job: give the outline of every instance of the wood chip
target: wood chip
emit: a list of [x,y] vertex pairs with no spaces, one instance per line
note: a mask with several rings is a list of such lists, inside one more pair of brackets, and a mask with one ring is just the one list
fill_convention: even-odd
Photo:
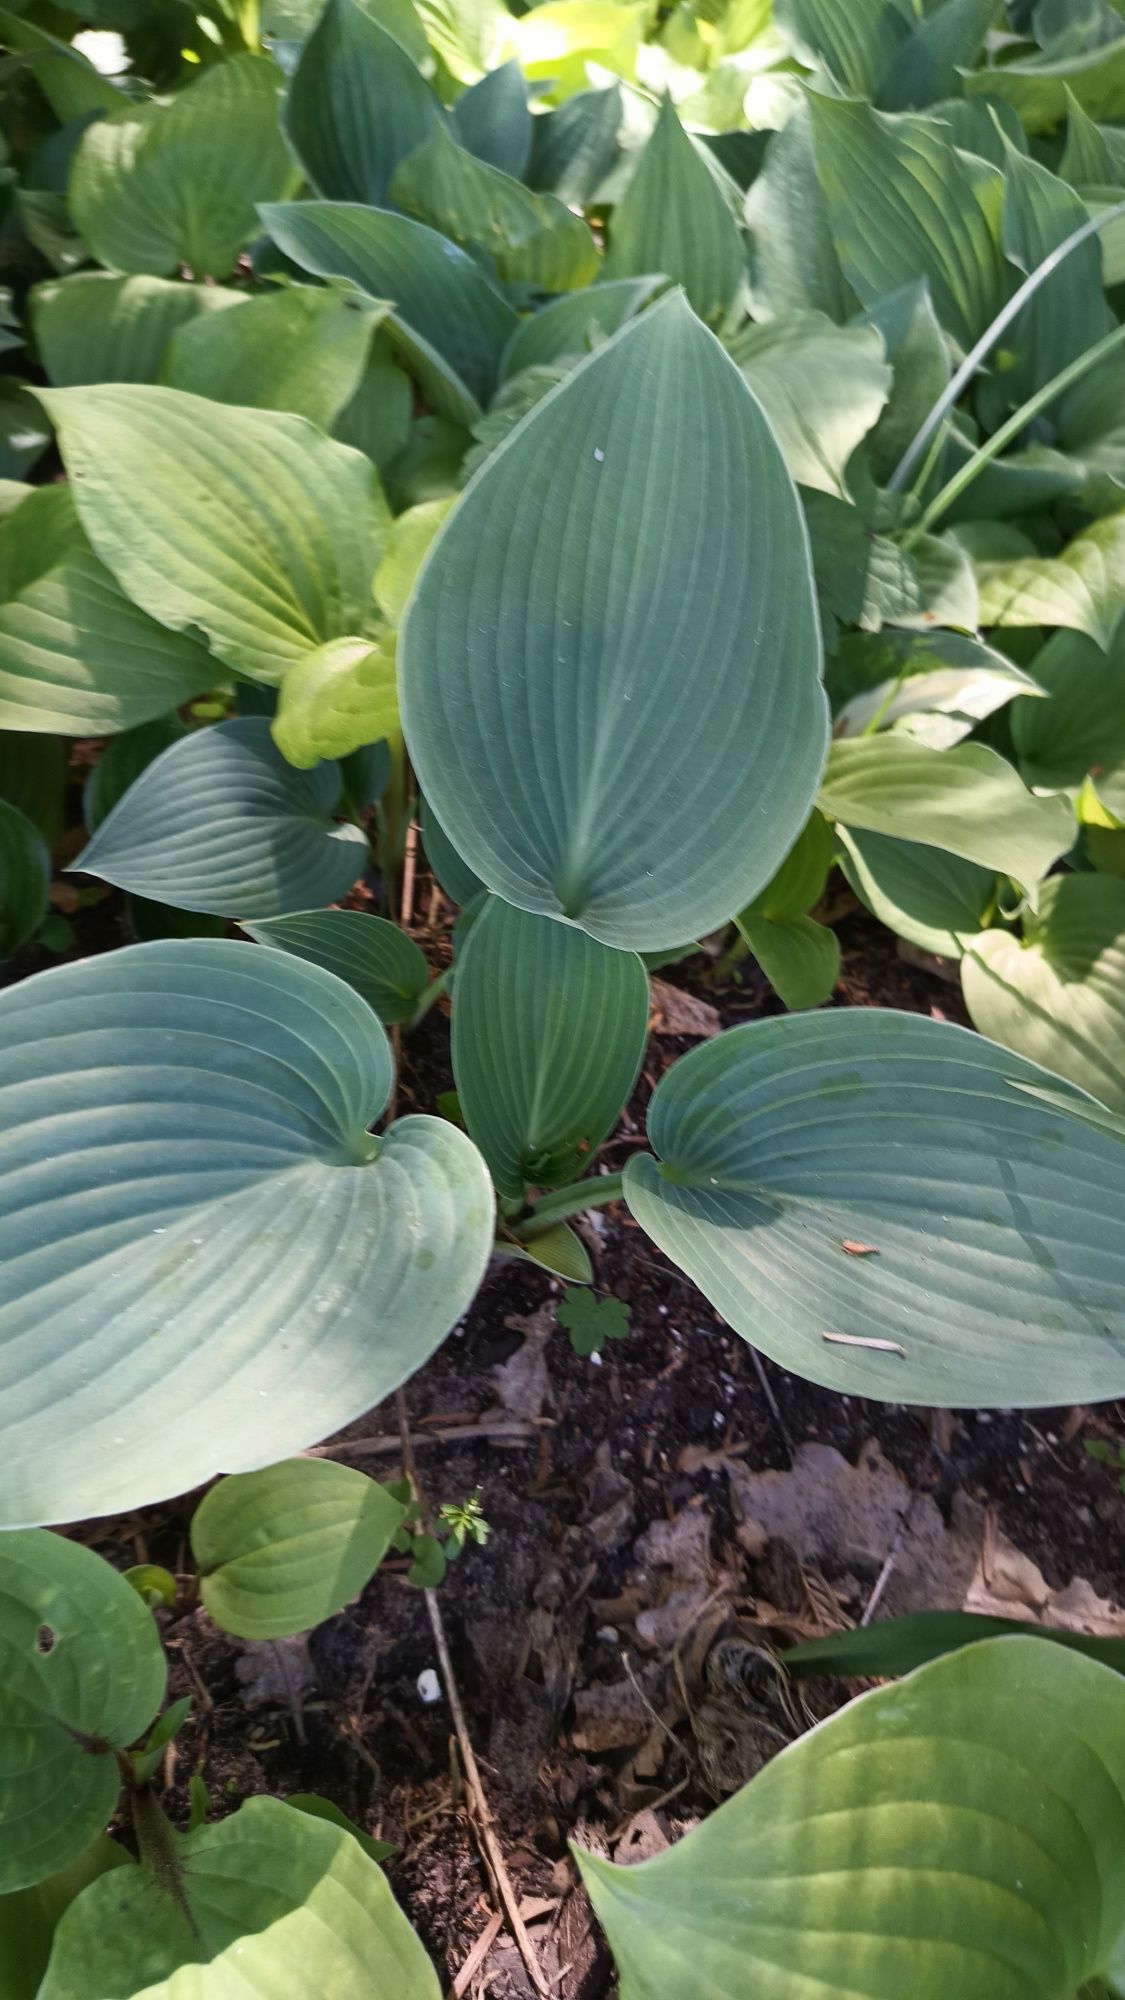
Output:
[[654,977],[649,980],[652,1010],[650,1026],[657,1035],[692,1037],[700,1039],[711,1039],[722,1031],[722,1018],[714,1006],[679,988]]
[[847,1238],[841,1240],[841,1247],[846,1254],[860,1257],[880,1254],[876,1246]]
[[831,1343],[866,1349],[896,1353],[905,1356],[906,1350],[900,1343],[884,1339],[854,1336],[830,1332],[822,1332],[822,1339]]

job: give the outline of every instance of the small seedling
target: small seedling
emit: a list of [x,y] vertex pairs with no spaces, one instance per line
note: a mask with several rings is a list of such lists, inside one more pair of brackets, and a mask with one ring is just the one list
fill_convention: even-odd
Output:
[[447,1560],[452,1560],[461,1553],[468,1539],[483,1547],[491,1532],[491,1527],[483,1515],[479,1489],[463,1501],[447,1503],[440,1507],[438,1515],[439,1522],[446,1530],[445,1552]]
[[607,1340],[624,1339],[630,1332],[629,1310],[616,1296],[599,1298],[585,1287],[567,1287],[555,1308],[556,1321],[565,1329],[574,1352],[585,1359],[600,1353]]
[[1083,1448],[1087,1456],[1093,1460],[1109,1467],[1117,1476],[1117,1483],[1120,1491],[1125,1495],[1125,1445],[1099,1440],[1083,1440]]

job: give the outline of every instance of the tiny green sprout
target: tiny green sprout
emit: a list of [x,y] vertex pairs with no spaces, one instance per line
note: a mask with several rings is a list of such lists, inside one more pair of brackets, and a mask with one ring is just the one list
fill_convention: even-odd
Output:
[[176,1735],[186,1719],[191,1707],[191,1697],[183,1697],[170,1706],[154,1723],[142,1747],[132,1753],[132,1777],[135,1785],[145,1785],[150,1781],[160,1762],[167,1745]]
[[176,1580],[167,1569],[155,1564],[140,1564],[123,1571],[124,1580],[130,1584],[150,1609],[170,1608],[174,1605],[176,1596]]
[[555,1307],[556,1321],[566,1329],[573,1351],[581,1357],[591,1357],[600,1353],[607,1340],[625,1339],[629,1331],[629,1311],[620,1299],[611,1296],[599,1298],[586,1288],[567,1287]]
[[484,1546],[492,1529],[483,1515],[479,1489],[461,1502],[446,1503],[439,1508],[438,1521],[446,1530],[445,1555],[447,1560],[452,1560],[462,1552],[467,1539],[471,1539],[479,1546]]
[[1125,1494],[1125,1445],[1119,1442],[1111,1443],[1101,1440],[1083,1440],[1084,1453],[1091,1459],[1108,1467],[1118,1475],[1118,1487]]

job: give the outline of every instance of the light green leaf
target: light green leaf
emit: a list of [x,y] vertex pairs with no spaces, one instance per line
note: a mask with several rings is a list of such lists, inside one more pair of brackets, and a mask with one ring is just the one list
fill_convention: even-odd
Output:
[[1064,629],[1054,634],[1034,658],[1034,675],[1049,697],[1042,702],[1014,704],[1010,720],[1012,741],[1024,780],[1029,786],[1046,789],[1079,787],[1090,772],[1125,760],[1125,651],[1119,643],[1109,655],[1083,634]]
[[1111,1109],[1125,1113],[1125,881],[1104,874],[1073,874],[1054,878],[1042,886],[1038,915],[1024,917],[1022,940],[1007,930],[992,929],[971,942],[962,965],[963,988],[970,1016],[981,1033],[1079,1085]]
[[1107,650],[1111,646],[1125,599],[1125,511],[1091,523],[1077,535],[1057,557],[1031,556],[975,564],[980,590],[980,623],[985,626],[1016,627],[1060,626],[1086,633]]
[[922,116],[881,114],[861,102],[814,95],[809,99],[818,176],[827,203],[833,236],[844,274],[864,306],[871,307],[888,293],[925,276],[938,321],[966,349],[984,331],[1005,299],[1010,280],[999,243],[1004,181],[999,171],[976,156],[957,151],[943,125]]
[[607,279],[635,278],[660,271],[684,289],[693,308],[706,321],[719,322],[737,300],[745,281],[745,258],[738,223],[716,173],[682,127],[670,97],[665,95],[652,133],[640,155],[631,180],[613,212],[604,271]]
[[0,1748],[5,1774],[5,1810],[0,1826],[0,1894],[39,1884],[77,1861],[114,1812],[120,1784],[115,1752],[128,1746],[148,1727],[164,1695],[165,1659],[151,1614],[127,1582],[94,1552],[62,1537],[33,1530],[0,1537]]
[[1055,861],[1073,845],[1075,830],[1070,802],[1060,797],[1034,797],[1004,758],[984,745],[966,742],[946,750],[934,750],[900,733],[893,732],[833,743],[818,801],[821,812],[848,827],[937,847],[1013,878],[1031,895]]
[[449,119],[456,141],[484,163],[522,181],[531,155],[533,121],[528,101],[528,92],[518,63],[513,58],[487,73],[457,98]]
[[677,1844],[641,1866],[618,1867],[590,1853],[577,1852],[585,1883],[618,1962],[623,2000],[745,2000],[747,1966],[766,1966],[762,1994],[899,1995],[932,2000],[1072,2000],[1109,1963],[1125,1916],[1125,1784],[1119,1676],[1110,1668],[1038,1638],[995,1638],[938,1660],[853,1702],[775,1759],[750,1784]]
[[38,829],[18,808],[0,798],[0,962],[14,954],[32,937],[47,913],[47,896],[51,873],[50,855]]
[[76,150],[70,176],[69,203],[74,222],[93,257],[114,271],[169,275],[185,264],[196,277],[226,278],[256,227],[255,203],[284,198],[296,179],[277,125],[281,78],[272,61],[246,53],[209,67],[171,100],[132,101],[87,128]]
[[874,98],[879,81],[895,53],[910,38],[914,16],[908,0],[851,0],[843,7],[835,0],[774,0],[773,16],[794,55],[812,69],[823,66],[848,95]]
[[517,1246],[512,1243],[504,1244],[501,1254],[533,1263],[572,1284],[588,1285],[594,1282],[594,1272],[589,1253],[581,1239],[570,1225],[562,1221]]
[[384,918],[357,911],[330,909],[309,911],[242,925],[261,944],[295,954],[329,970],[359,993],[386,1026],[411,1019],[429,980],[427,961],[411,937]]
[[748,232],[751,304],[756,320],[771,318],[788,310],[805,308],[822,311],[837,323],[846,320],[858,304],[843,274],[833,240],[827,204],[817,174],[810,114],[803,101],[783,129],[771,135],[764,165],[747,192],[743,211]]
[[400,624],[422,561],[454,501],[449,497],[412,507],[398,517],[391,526],[387,550],[375,574],[373,588],[376,604],[395,629]]
[[501,1196],[521,1201],[527,1187],[551,1187],[570,1181],[581,1173],[613,1126],[635,1082],[645,1044],[649,1001],[647,977],[638,957],[594,941],[580,930],[490,899],[474,923],[457,964],[452,1050],[456,1089],[467,1127],[484,1155]]
[[439,127],[399,164],[392,179],[389,197],[395,205],[467,248],[483,247],[502,281],[528,284],[550,293],[587,287],[599,273],[598,251],[587,223],[552,195],[533,192],[507,174],[475,158]]
[[171,1879],[141,1867],[93,1883],[64,1916],[39,2000],[89,2000],[93,1990],[131,2000],[233,2000],[241,1988],[259,2000],[420,2000],[440,2000],[437,1977],[417,1938],[391,1896],[385,1877],[348,1831],[270,1798],[251,1798],[229,1817],[186,1836],[172,1835]]
[[[899,674],[852,698],[838,713],[835,731],[837,738],[860,736],[872,728],[886,729],[908,718],[926,715],[946,717],[954,726],[944,739],[947,745],[962,740],[979,721],[1022,696],[1041,697],[1043,692],[1035,680],[994,651],[968,641],[985,663],[964,666],[936,665],[930,670]],[[918,654],[918,665],[923,668],[926,655]]]
[[515,20],[505,20],[505,38],[514,47],[526,79],[546,85],[555,100],[586,89],[590,79],[589,64],[631,81],[635,77],[639,50],[648,14],[644,4],[626,4],[626,0],[546,0]]
[[666,284],[661,276],[645,276],[596,284],[577,294],[563,296],[521,320],[503,354],[501,373],[505,381],[532,367],[547,365],[569,356],[583,356],[642,309]]
[[6,51],[25,53],[31,56],[35,75],[51,108],[61,124],[98,114],[110,114],[121,105],[121,93],[80,51],[28,20],[21,19],[17,10],[2,8],[0,12],[0,30]]
[[200,1574],[202,1606],[221,1630],[252,1640],[274,1639],[308,1631],[339,1611],[362,1590],[385,1555],[407,1510],[366,1474],[328,1460],[294,1458],[261,1470],[222,1479],[204,1496],[191,1521],[191,1550]]
[[186,635],[169,632],[132,603],[92,551],[78,521],[69,489],[59,485],[33,491],[0,525],[0,726],[8,730],[106,736],[164,713],[206,689],[217,669],[206,650]]
[[1042,1624],[1037,1621],[1030,1635],[1027,1621],[958,1611],[921,1611],[841,1631],[785,1649],[786,1670],[797,1675],[819,1672],[858,1675],[898,1676],[980,1640],[1004,1636],[1029,1637],[1070,1648],[1125,1675],[1125,1641]]
[[288,411],[301,416],[329,431],[360,386],[375,328],[390,308],[341,291],[294,285],[261,297],[247,299],[238,312],[210,316],[185,325],[171,340],[161,377],[167,386],[238,406]]
[[887,360],[893,365],[893,379],[887,404],[867,441],[867,453],[876,479],[888,478],[948,383],[950,372],[949,347],[932,308],[927,283],[923,278],[903,286],[874,303],[858,322],[874,326],[882,336]]
[[366,1834],[332,1801],[320,1795],[304,1793],[289,1793],[284,1802],[290,1809],[303,1812],[348,1832],[371,1861],[380,1863],[394,1853],[393,1846]]
[[246,716],[186,736],[153,760],[94,833],[73,867],[173,907],[238,918],[273,917],[335,900],[350,888],[367,861],[366,839],[359,827],[333,821],[341,787],[339,770],[330,762],[308,772],[292,770],[272,744],[266,719]]
[[1070,99],[1077,101],[1090,118],[1120,121],[1125,114],[1125,35],[1108,46],[1098,46],[1084,53],[1022,58],[968,72],[963,79],[967,95],[985,94],[999,98],[1014,108],[1027,132],[1034,135],[1053,130],[1065,122]]
[[839,328],[819,313],[787,313],[759,326],[748,321],[725,344],[765,412],[796,483],[847,499],[846,468],[854,450],[873,427],[888,398],[892,378],[880,332],[870,327]]
[[421,786],[461,856],[489,887],[520,907],[577,921],[593,936],[626,949],[662,949],[714,928],[769,881],[807,816],[823,758],[826,722],[811,571],[799,506],[775,442],[736,368],[676,294],[626,325],[547,396],[476,475],[428,553],[399,638],[399,688],[404,727]]
[[442,121],[441,105],[412,58],[388,30],[356,0],[329,0],[304,45],[288,90],[283,117],[285,134],[314,191],[324,198],[379,207],[386,203],[391,178],[400,160],[429,137]]
[[500,60],[500,48],[511,22],[501,0],[416,0],[416,12],[422,23],[430,46],[437,54],[453,78],[462,83],[472,83]]
[[831,995],[840,973],[840,949],[834,932],[809,916],[802,915],[776,920],[747,911],[736,919],[738,929],[768,981],[788,1010],[817,1008]]
[[193,285],[157,277],[112,275],[104,272],[85,272],[39,284],[30,294],[30,313],[40,355],[50,382],[59,388],[106,381],[155,382],[158,378],[169,338],[182,326],[240,301],[240,293],[215,285]]
[[514,311],[491,285],[476,263],[449,240],[412,219],[352,204],[308,202],[263,208],[262,219],[275,243],[304,269],[319,276],[347,278],[372,297],[394,299],[396,307],[386,322],[387,332],[438,414],[467,427],[480,413],[496,384],[501,353],[519,321]]
[[391,517],[372,466],[363,456],[327,438],[302,418],[272,411],[238,410],[181,391],[134,384],[41,393],[59,433],[82,524],[97,554],[136,603],[172,630],[202,629],[220,660],[253,678],[276,683],[293,664],[334,638],[363,633],[372,623],[370,583]]
[[[1125,1243],[1118,1223],[1125,1191],[1125,1140],[1062,1107],[1072,1094],[1079,1114],[1090,1101],[1067,1084],[967,1030],[895,1011],[857,1008],[793,1015],[730,1030],[681,1058],[661,1079],[650,1105],[648,1131],[659,1160],[634,1155],[624,1173],[631,1213],[733,1327],[783,1367],[833,1389],[894,1402],[944,1406],[1029,1406],[1115,1397],[1125,1383]],[[884,1349],[833,1344],[824,1333],[895,1343]],[[1058,1094],[1049,1105],[1015,1085],[1023,1080]],[[842,1251],[844,1239],[872,1245],[875,1253],[858,1259]]]
[[835,843],[833,833],[819,811],[814,810],[790,851],[771,880],[750,905],[748,913],[781,923],[801,916],[810,911],[823,895],[832,863]]
[[0,1474],[0,1518],[11,1523],[113,1513],[296,1453],[357,1417],[423,1363],[468,1305],[482,1276],[492,1237],[492,1201],[483,1162],[466,1136],[437,1118],[407,1117],[373,1139],[392,1081],[387,1037],[364,1000],[317,965],[230,939],[198,939],[128,947],[28,978],[0,994],[0,1086],[4,1133],[0,1308],[0,1382],[11,1431]]
[[33,1886],[0,1897],[0,1989],[8,2000],[38,2000],[41,1982],[46,1971],[57,1923],[77,1894],[99,1875],[110,1869],[129,1865],[130,1859],[125,1849],[99,1833],[89,1847],[71,1865]]
[[935,106],[935,101],[956,96],[961,88],[961,73],[974,65],[998,11],[997,0],[940,0],[914,26],[907,39],[897,44],[878,80],[877,99],[884,110],[898,111]]
[[348,638],[333,640],[307,655],[291,668],[282,681],[271,735],[287,761],[299,769],[310,769],[322,759],[337,759],[398,732],[399,722],[393,633],[383,632],[376,640]]
[[870,832],[858,832],[842,826],[837,830],[844,849],[841,864],[848,882],[863,904],[896,934],[925,951],[954,959],[961,957],[966,941],[980,931],[995,897],[996,872],[941,849]]

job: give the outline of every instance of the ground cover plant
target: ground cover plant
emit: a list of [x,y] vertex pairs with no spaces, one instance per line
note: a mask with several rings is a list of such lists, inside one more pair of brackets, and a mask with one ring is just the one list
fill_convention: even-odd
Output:
[[[396,1555],[427,1591],[490,1534],[475,1495],[430,1514],[409,1462],[391,1484],[307,1453],[401,1389],[462,1321],[495,1261],[581,1289],[595,1279],[586,1217],[615,1205],[757,1355],[823,1388],[893,1406],[1013,1410],[1125,1397],[1125,330],[1125,18],[1110,1],[816,0],[550,0],[526,10],[423,0],[30,4],[2,10],[0,498],[0,1110],[0,1665],[9,1810],[0,1815],[0,1955],[14,1996],[309,1993],[434,1995],[438,1974],[387,1890],[377,1845],[330,1801],[248,1799],[225,1817],[197,1785],[183,1826],[163,1814],[155,1779],[187,1711],[166,1707],[159,1622],[179,1587],[150,1564],[128,1578],[61,1530],[199,1490],[181,1575],[221,1631],[272,1644],[331,1619]],[[785,1696],[792,1746],[666,1854],[626,1870],[581,1844],[577,1858],[628,1999],[812,1993],[1103,1996],[1125,1990],[1121,1660],[974,1626],[926,1642],[887,1625],[878,1651],[830,1667],[910,1675],[819,1723]],[[664,1071],[620,1170],[604,1151],[643,1071],[656,975],[703,949],[717,980],[756,966],[770,1011],[701,1041]],[[956,985],[971,1028],[897,1008],[838,1005],[840,892]],[[618,1302],[578,1290],[557,1308],[578,1358],[626,1335]],[[454,1091],[418,1096],[410,1050],[447,1015]],[[429,958],[404,921],[423,864],[450,919]],[[111,886],[128,941],[85,950],[82,920]]]

